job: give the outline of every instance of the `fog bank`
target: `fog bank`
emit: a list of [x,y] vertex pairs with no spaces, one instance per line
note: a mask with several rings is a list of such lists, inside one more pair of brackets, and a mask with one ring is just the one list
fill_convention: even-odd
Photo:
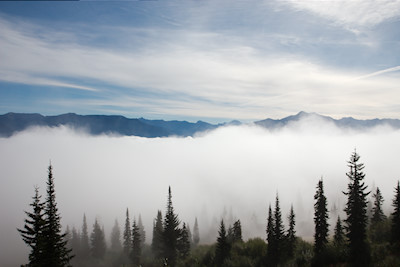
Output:
[[[329,208],[336,206],[339,214],[343,214],[345,199],[341,192],[346,190],[348,180],[345,174],[348,170],[347,161],[356,147],[365,166],[366,182],[370,189],[378,185],[385,199],[384,205],[386,213],[390,212],[394,188],[400,173],[398,154],[400,150],[400,131],[382,127],[363,132],[339,129],[330,124],[308,119],[272,132],[252,125],[225,127],[199,136],[186,138],[156,138],[152,139],[135,137],[101,136],[95,137],[63,127],[50,129],[46,128],[35,128],[8,138],[0,138],[0,212],[3,216],[0,228],[0,266],[15,266],[27,262],[28,249],[15,229],[23,226],[25,217],[24,210],[29,211],[34,185],[38,185],[44,200],[48,165],[51,159],[55,179],[56,197],[63,226],[81,228],[83,213],[86,213],[90,232],[96,216],[104,225],[107,239],[116,217],[122,230],[124,221],[125,209],[129,208],[132,218],[141,214],[147,236],[147,242],[151,241],[152,223],[159,209],[164,213],[167,199],[168,185],[172,187],[173,205],[181,220],[187,222],[193,227],[195,216],[199,221],[201,242],[212,242],[216,239],[218,222],[223,215],[241,220],[245,239],[257,236],[266,239],[265,233],[268,205],[273,204],[278,191],[285,223],[291,203],[293,204],[297,223],[297,234],[309,239],[313,234],[313,208],[315,188],[319,178],[323,177]],[[337,214],[332,211],[331,218],[335,222]]]

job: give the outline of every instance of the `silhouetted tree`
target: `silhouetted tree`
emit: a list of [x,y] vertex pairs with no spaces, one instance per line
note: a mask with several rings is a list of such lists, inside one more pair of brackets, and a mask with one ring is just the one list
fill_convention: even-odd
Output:
[[268,262],[273,265],[276,261],[275,258],[276,252],[274,228],[275,223],[271,207],[271,205],[269,205],[268,215],[267,230],[266,228],[267,236],[267,241],[268,245],[267,250],[267,254]]
[[197,246],[198,245],[200,240],[199,230],[197,218],[196,216],[193,230],[193,240],[194,246]]
[[90,255],[90,251],[89,238],[87,224],[86,216],[84,213],[83,218],[83,220],[81,236],[80,241],[81,241],[80,248],[78,256],[83,259],[87,259]]
[[383,212],[382,207],[383,202],[384,200],[382,195],[381,194],[379,187],[377,187],[376,190],[376,192],[372,195],[374,199],[374,205],[372,209],[372,213],[371,224],[374,225],[379,223],[385,220],[386,218],[386,217]]
[[366,192],[367,187],[363,181],[365,176],[365,175],[362,171],[365,165],[359,162],[360,156],[354,150],[348,162],[349,172],[345,174],[350,180],[347,192],[343,192],[348,198],[345,210],[347,215],[346,224],[347,235],[349,242],[349,250],[351,262],[354,266],[368,266],[370,263],[370,252],[367,240],[366,229],[368,221],[367,212],[367,197],[370,192]]
[[287,253],[290,258],[291,258],[294,256],[294,252],[296,240],[295,221],[295,214],[293,209],[293,205],[291,205],[291,207],[290,212],[288,217],[289,223],[289,228],[287,232],[286,238],[287,242]]
[[99,224],[98,223],[97,219],[95,219],[95,222],[93,226],[93,230],[90,238],[91,242],[91,255],[96,259],[103,259],[106,251],[106,247],[104,231],[101,229]]
[[128,207],[126,210],[126,215],[125,226],[123,236],[123,253],[124,251],[125,256],[129,256],[132,242],[131,230],[129,214]]
[[335,226],[334,232],[334,236],[333,239],[334,245],[342,246],[345,242],[345,237],[344,228],[341,221],[340,217],[339,215]]
[[139,214],[137,226],[138,226],[139,231],[141,239],[141,246],[143,247],[145,243],[146,237],[146,233],[144,229],[144,226],[142,222],[141,214]]
[[240,220],[238,220],[234,222],[233,229],[233,242],[241,242],[243,241],[242,236],[242,231],[241,224]]
[[35,194],[33,198],[33,202],[29,205],[33,208],[33,212],[25,212],[29,219],[25,219],[25,224],[23,229],[17,229],[21,235],[23,240],[31,249],[29,256],[29,266],[36,267],[41,267],[44,261],[44,249],[45,245],[44,228],[45,224],[44,213],[44,206],[45,204],[40,201],[41,196],[40,196],[38,191],[38,187],[35,187]]
[[395,188],[395,196],[393,200],[392,206],[394,207],[394,210],[392,214],[391,236],[391,243],[394,247],[394,251],[398,254],[400,254],[400,203],[400,182],[398,181],[397,185]]
[[227,239],[227,235],[224,222],[221,220],[220,228],[218,233],[219,233],[217,240],[215,255],[215,262],[217,267],[223,266],[223,265],[225,261],[229,256],[230,249],[230,245]]
[[276,261],[278,264],[281,260],[282,252],[283,252],[284,234],[284,229],[280,207],[278,193],[276,197],[274,216],[274,236],[275,256]]
[[180,258],[182,258],[184,259],[189,255],[190,251],[190,242],[188,228],[187,228],[185,223],[183,223],[183,227],[182,227],[180,236],[179,236],[177,245],[179,253]]
[[156,259],[162,258],[163,254],[163,227],[162,214],[160,210],[159,209],[157,213],[157,217],[155,220],[153,224],[153,234],[151,247],[154,255]]
[[132,231],[132,244],[131,257],[133,265],[134,266],[140,266],[141,258],[142,243],[142,239],[140,233],[140,229],[134,218],[133,222]]
[[179,225],[180,223],[177,214],[175,214],[174,209],[172,203],[172,198],[171,189],[169,186],[168,194],[167,209],[164,222],[164,228],[163,235],[164,247],[163,245],[164,253],[164,257],[167,261],[168,265],[175,266],[177,258],[177,241],[179,237],[180,233]]
[[120,237],[121,236],[120,232],[120,228],[117,219],[116,219],[113,227],[112,230],[110,238],[111,242],[111,246],[110,247],[111,251],[118,252],[120,252],[122,248]]
[[59,267],[60,266],[68,266],[70,261],[72,257],[70,254],[71,250],[67,248],[67,241],[64,240],[65,234],[61,234],[61,225],[60,221],[61,219],[58,210],[56,200],[54,178],[52,172],[52,165],[50,164],[48,168],[47,191],[47,196],[45,204],[44,212],[45,216],[45,224],[43,233],[46,238],[44,251],[45,261],[42,265],[43,266]]
[[317,185],[317,190],[314,196],[315,201],[314,208],[314,220],[315,226],[314,243],[314,247],[315,257],[318,263],[319,259],[319,258],[325,250],[328,242],[328,237],[329,225],[328,220],[329,218],[327,206],[327,200],[324,194],[323,181],[324,180],[320,179]]

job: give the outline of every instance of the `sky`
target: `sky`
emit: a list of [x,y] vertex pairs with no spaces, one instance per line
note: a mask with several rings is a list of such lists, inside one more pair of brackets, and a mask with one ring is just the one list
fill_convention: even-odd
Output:
[[154,1],[21,2],[0,1],[0,113],[19,112],[55,115],[70,112],[81,114],[115,114],[153,119],[223,122],[231,120],[251,121],[269,118],[281,118],[301,111],[314,112],[338,118],[349,116],[361,119],[372,118],[400,118],[400,2],[396,0],[330,1],[197,1]]

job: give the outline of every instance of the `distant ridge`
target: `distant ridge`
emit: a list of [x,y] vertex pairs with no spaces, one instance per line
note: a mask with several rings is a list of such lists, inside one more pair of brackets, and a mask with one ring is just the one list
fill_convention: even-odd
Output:
[[[31,127],[50,127],[67,126],[76,129],[84,129],[90,134],[94,135],[107,134],[115,134],[125,136],[136,136],[152,138],[157,137],[177,136],[182,137],[193,136],[198,133],[213,130],[220,127],[230,125],[241,125],[241,122],[235,120],[229,123],[217,124],[211,124],[206,122],[200,121],[193,123],[185,121],[178,121],[150,120],[142,118],[127,118],[123,116],[113,115],[79,115],[74,113],[70,113],[54,116],[45,116],[35,113],[31,114],[21,113],[8,113],[0,116],[0,137],[9,137],[16,133],[29,129]],[[400,130],[400,120],[396,119],[384,119],[358,120],[351,117],[348,117],[337,120],[327,116],[323,116],[316,113],[299,112],[298,114],[279,119],[267,119],[253,122],[254,124],[271,130],[282,128],[290,123],[296,122],[305,119],[316,119],[332,123],[341,128],[348,128],[361,130],[383,125],[387,125]]]

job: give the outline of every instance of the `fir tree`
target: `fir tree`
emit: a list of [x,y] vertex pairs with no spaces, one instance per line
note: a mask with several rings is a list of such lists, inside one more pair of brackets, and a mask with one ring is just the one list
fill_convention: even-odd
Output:
[[268,245],[267,250],[267,257],[269,262],[273,265],[275,262],[276,248],[275,243],[274,226],[275,224],[273,215],[271,207],[271,205],[269,205],[268,215],[268,219],[266,233],[267,231],[267,241]]
[[368,221],[367,212],[367,197],[370,192],[366,192],[367,187],[363,181],[365,175],[362,171],[364,167],[364,164],[358,162],[360,157],[354,150],[348,162],[349,172],[345,174],[350,180],[347,192],[343,192],[348,198],[345,210],[347,216],[346,223],[347,237],[349,241],[349,248],[350,258],[354,266],[368,266],[370,263],[370,252],[367,240],[366,229]]
[[140,266],[141,259],[142,239],[140,233],[140,229],[134,218],[133,222],[132,231],[132,245],[131,256],[132,262],[134,267]]
[[91,255],[96,259],[103,259],[106,251],[106,247],[104,231],[101,228],[96,218],[93,226],[93,230],[90,238],[91,240]]
[[198,245],[200,240],[199,230],[197,218],[196,216],[193,230],[193,240],[194,246],[197,246]]
[[284,233],[284,229],[280,207],[278,193],[276,197],[274,216],[274,226],[273,230],[274,234],[275,250],[276,255],[275,253],[276,262],[278,263],[281,261],[282,251],[283,253]]
[[168,195],[167,208],[164,223],[163,239],[164,243],[164,257],[167,261],[168,265],[175,266],[177,258],[177,241],[179,237],[180,233],[179,225],[180,223],[178,217],[175,213],[172,203],[172,199],[171,188],[169,187]]
[[81,245],[81,241],[80,236],[75,227],[72,228],[72,232],[71,243],[72,253],[76,255],[76,258],[80,257],[79,256],[80,249]]
[[145,243],[146,237],[146,233],[144,229],[144,226],[142,222],[141,214],[139,214],[138,222],[137,224],[139,231],[141,239],[141,246],[143,247]]
[[110,238],[111,242],[111,248],[110,246],[111,251],[117,252],[121,251],[122,247],[120,238],[121,234],[120,233],[120,228],[117,219],[116,219],[113,227],[112,230]]
[[233,229],[233,242],[241,242],[243,241],[242,237],[242,233],[241,224],[240,220],[238,220],[234,222]]
[[328,232],[329,227],[328,220],[329,218],[327,206],[327,200],[324,194],[323,181],[324,180],[320,179],[317,185],[317,190],[314,196],[315,201],[314,208],[314,221],[315,225],[314,244],[314,250],[316,258],[320,257],[325,250],[326,246],[328,242]]
[[84,213],[83,218],[82,229],[80,241],[81,241],[80,246],[80,251],[78,255],[80,258],[85,259],[89,258],[90,254],[90,250],[89,239],[87,224],[86,216]]
[[61,233],[61,225],[60,221],[61,219],[58,210],[56,200],[54,178],[52,172],[52,168],[51,163],[48,168],[47,191],[47,196],[44,211],[45,215],[45,219],[44,234],[46,238],[44,252],[46,261],[41,266],[57,267],[62,266],[69,266],[69,263],[72,257],[70,254],[71,250],[67,248],[67,243],[64,239],[66,235]]
[[33,212],[25,212],[29,219],[25,219],[25,224],[23,229],[17,229],[20,233],[24,242],[28,245],[31,249],[29,256],[29,266],[36,267],[40,267],[44,261],[44,247],[45,243],[44,230],[45,222],[43,210],[45,204],[40,201],[41,196],[39,194],[38,187],[35,187],[35,194],[33,198],[33,202],[29,205],[33,208]]
[[123,251],[125,255],[125,256],[129,256],[132,242],[131,231],[130,221],[128,207],[126,210],[126,215],[125,226],[123,236]]
[[374,205],[372,209],[372,213],[371,224],[373,226],[384,221],[386,218],[386,217],[383,212],[382,207],[383,202],[384,200],[382,195],[381,194],[379,187],[377,187],[376,190],[376,192],[372,195],[374,199]]
[[157,218],[156,218],[154,223],[153,224],[153,235],[151,247],[154,255],[156,259],[162,258],[163,254],[163,227],[162,214],[160,210],[159,210],[157,214]]
[[229,257],[230,247],[229,243],[227,239],[227,236],[224,222],[221,219],[220,229],[218,233],[219,233],[217,240],[215,255],[215,262],[217,267],[223,266],[225,260]]
[[292,258],[294,255],[295,244],[296,240],[295,221],[295,214],[293,209],[293,205],[291,205],[291,207],[290,212],[288,217],[289,223],[289,228],[287,232],[286,238],[287,242],[287,252],[289,257]]
[[177,245],[179,253],[179,256],[184,259],[189,255],[190,251],[190,244],[189,233],[188,228],[187,228],[185,223],[183,223],[183,227],[182,227],[180,236],[178,240],[178,245]]
[[345,239],[344,228],[341,221],[340,216],[338,216],[337,222],[334,230],[334,234],[333,241],[335,246],[341,246],[345,243]]
[[399,254],[400,248],[400,183],[399,180],[395,189],[395,196],[393,200],[392,206],[394,207],[394,210],[392,214],[391,235],[391,243],[394,247],[394,251],[398,254]]

